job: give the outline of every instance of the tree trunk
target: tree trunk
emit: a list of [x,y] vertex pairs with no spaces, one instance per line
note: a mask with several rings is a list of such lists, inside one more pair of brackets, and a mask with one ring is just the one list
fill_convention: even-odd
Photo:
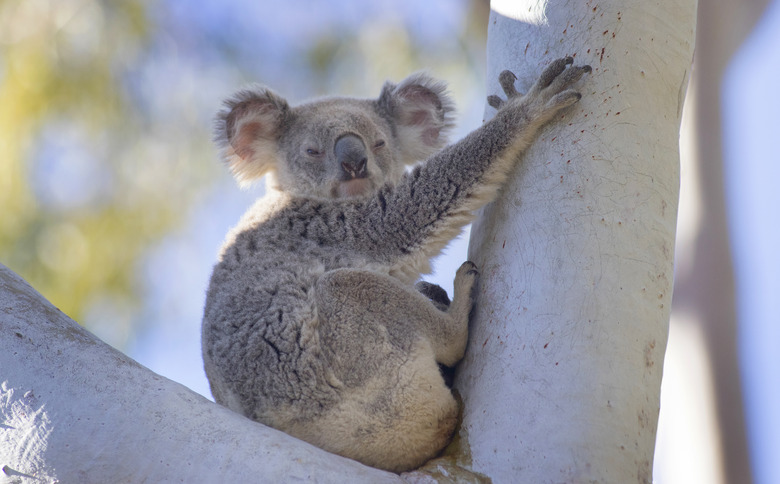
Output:
[[399,476],[364,466],[354,461],[328,453],[285,434],[249,420],[194,393],[181,385],[157,375],[100,341],[54,307],[12,271],[0,264],[0,470],[0,482],[74,482],[97,483],[152,482],[286,482],[290,481],[403,483]]
[[573,55],[577,64],[590,64],[594,70],[581,89],[584,99],[559,120],[544,130],[498,201],[486,208],[471,230],[470,258],[481,268],[481,285],[467,353],[455,380],[465,404],[461,440],[466,440],[471,468],[492,478],[494,482],[651,482],[662,367],[671,303],[674,243],[679,185],[679,123],[693,52],[696,5],[695,0],[654,2],[494,1],[487,40],[489,93],[498,93],[497,73],[507,68],[519,75],[518,86],[523,91],[548,61],[564,55]]

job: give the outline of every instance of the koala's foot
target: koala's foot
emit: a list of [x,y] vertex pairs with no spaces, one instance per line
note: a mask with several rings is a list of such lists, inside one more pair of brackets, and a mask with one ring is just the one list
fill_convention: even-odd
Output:
[[479,277],[479,273],[474,263],[466,260],[457,271],[454,281],[454,293],[453,300],[448,311],[453,317],[463,320],[466,326],[474,303],[474,289]]
[[431,301],[440,311],[447,311],[451,302],[446,291],[438,285],[424,281],[420,281],[415,284],[415,288],[422,294],[431,300]]
[[581,93],[569,88],[585,74],[592,71],[590,65],[578,66],[573,66],[573,57],[567,57],[555,60],[546,68],[527,94],[523,95],[515,89],[514,84],[517,78],[513,73],[507,70],[500,73],[499,82],[508,100],[501,99],[498,95],[492,95],[488,97],[488,103],[493,107],[499,110],[518,102],[531,117],[539,119],[549,119],[558,111],[575,103],[581,98]]

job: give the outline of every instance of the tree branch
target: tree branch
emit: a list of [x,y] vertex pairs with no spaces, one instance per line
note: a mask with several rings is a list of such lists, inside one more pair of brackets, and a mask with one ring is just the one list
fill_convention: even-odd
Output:
[[243,417],[202,397],[181,385],[155,374],[101,341],[58,310],[15,273],[0,264],[0,456],[1,482],[277,482],[289,481],[403,483],[400,476],[364,466],[354,461],[334,455]]

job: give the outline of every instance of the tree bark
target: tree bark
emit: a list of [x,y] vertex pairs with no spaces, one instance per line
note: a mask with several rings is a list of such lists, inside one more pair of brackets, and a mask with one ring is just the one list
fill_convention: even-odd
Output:
[[402,483],[400,476],[364,466],[354,461],[331,454],[243,417],[200,396],[181,385],[155,374],[96,338],[53,306],[16,274],[0,264],[0,470],[0,482],[82,482],[86,483],[163,482],[285,482],[289,481]]
[[651,482],[662,367],[671,303],[675,228],[679,187],[679,134],[680,118],[693,53],[696,0],[653,2],[584,2],[557,0],[546,2],[493,2],[488,35],[488,64],[489,94],[500,92],[497,82],[498,72],[507,68],[517,73],[519,90],[527,89],[542,67],[554,58],[572,54],[578,64],[590,64],[594,71],[581,88],[583,99],[562,118],[544,130],[524,159],[498,201],[487,207],[472,228],[469,256],[481,270],[481,285],[466,357],[459,367],[455,383],[465,402],[461,439],[469,444],[461,459],[475,471],[486,474],[496,482]]

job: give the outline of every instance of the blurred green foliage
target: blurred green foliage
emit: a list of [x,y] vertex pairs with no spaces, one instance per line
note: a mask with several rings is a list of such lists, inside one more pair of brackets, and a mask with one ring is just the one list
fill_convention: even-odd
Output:
[[[186,207],[188,190],[171,197],[171,187],[161,183],[139,186],[144,177],[142,173],[126,176],[129,169],[145,170],[144,163],[158,161],[149,156],[153,146],[136,141],[153,135],[121,85],[121,73],[136,67],[139,48],[150,41],[150,26],[143,1],[106,2],[14,0],[0,3],[0,180],[0,260],[19,273],[66,313],[80,321],[92,297],[99,293],[107,293],[128,301],[128,307],[138,303],[134,267],[144,248],[174,226],[177,211]],[[34,185],[35,172],[43,165],[59,162],[35,158],[42,151],[40,134],[52,120],[81,132],[86,143],[105,146],[98,166],[111,172],[108,179],[83,179],[81,184],[106,183],[104,199],[60,207],[42,203]],[[153,176],[158,179],[179,177],[194,178],[170,163]]]

